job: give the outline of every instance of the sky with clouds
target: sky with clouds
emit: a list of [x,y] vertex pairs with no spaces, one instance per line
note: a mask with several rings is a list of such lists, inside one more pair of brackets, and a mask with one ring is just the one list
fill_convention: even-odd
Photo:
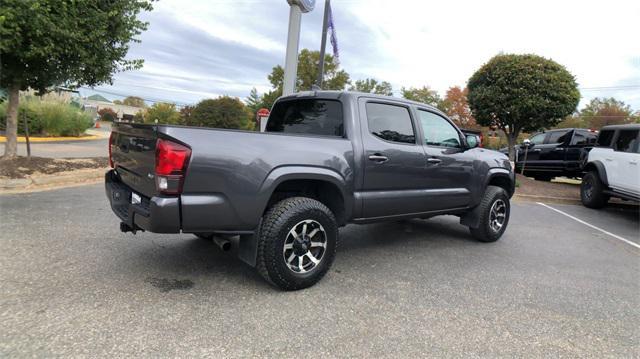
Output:
[[[640,1],[623,0],[595,1],[540,0],[518,1],[484,1],[332,0],[332,8],[339,42],[341,65],[355,80],[370,77],[391,82],[397,95],[401,87],[428,85],[443,94],[449,86],[464,86],[472,73],[497,53],[534,53],[562,63],[577,78],[583,98],[582,104],[594,97],[617,97],[640,111]],[[253,86],[261,93],[270,89],[267,77],[273,66],[284,63],[289,10],[286,0],[163,0],[154,4],[154,11],[141,15],[149,24],[149,29],[140,36],[141,43],[132,45],[128,57],[145,59],[144,67],[136,71],[117,73],[112,86],[99,86],[95,89],[107,98],[115,99],[134,94],[150,101],[166,101],[190,105],[202,99],[226,95],[245,98]],[[318,0],[314,11],[303,15],[300,48],[319,49],[324,1]],[[83,95],[92,94],[91,90],[82,90]]]

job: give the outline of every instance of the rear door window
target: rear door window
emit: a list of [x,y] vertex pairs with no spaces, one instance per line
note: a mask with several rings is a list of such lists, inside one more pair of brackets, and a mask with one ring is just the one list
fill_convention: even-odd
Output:
[[638,144],[638,130],[621,130],[618,135],[616,139],[614,149],[615,151],[628,152],[632,153],[637,152]]
[[409,111],[407,107],[386,104],[369,102],[366,105],[367,120],[370,133],[379,138],[387,141],[412,144],[415,144],[415,133]]
[[597,141],[597,146],[602,147],[610,147],[611,145],[612,140],[614,132],[613,130],[604,130],[599,133],[599,135]]
[[576,131],[573,137],[571,145],[582,146],[593,145],[595,142],[597,137],[594,133],[586,131]]
[[297,100],[282,101],[276,103],[271,112],[266,127],[266,132],[276,132],[296,134],[302,134],[326,136],[335,136],[340,137],[344,136],[344,127],[342,105],[339,101],[331,100],[305,99],[295,99]]

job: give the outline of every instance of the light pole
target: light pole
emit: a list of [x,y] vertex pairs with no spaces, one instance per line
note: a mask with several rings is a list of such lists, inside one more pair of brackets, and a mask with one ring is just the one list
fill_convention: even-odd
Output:
[[304,13],[312,11],[315,5],[315,0],[286,0],[290,6],[290,10],[287,45],[284,71],[283,88],[283,95],[289,95],[295,92],[296,77],[297,73],[298,53],[300,33],[301,17],[302,13]]

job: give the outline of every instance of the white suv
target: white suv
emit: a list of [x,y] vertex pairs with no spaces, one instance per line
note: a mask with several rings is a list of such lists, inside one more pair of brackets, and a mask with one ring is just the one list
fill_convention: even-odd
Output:
[[640,201],[640,124],[606,126],[601,129],[597,141],[596,147],[590,151],[584,168],[585,174],[582,181],[581,190],[581,200],[586,207],[595,208],[601,208],[605,206],[610,197],[617,197],[627,200]]

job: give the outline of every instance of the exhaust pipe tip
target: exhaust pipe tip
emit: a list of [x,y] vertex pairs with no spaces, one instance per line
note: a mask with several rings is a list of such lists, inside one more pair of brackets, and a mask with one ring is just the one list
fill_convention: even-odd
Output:
[[214,236],[213,239],[214,243],[222,250],[225,251],[229,251],[231,248],[231,243],[228,239],[219,237],[218,236]]

